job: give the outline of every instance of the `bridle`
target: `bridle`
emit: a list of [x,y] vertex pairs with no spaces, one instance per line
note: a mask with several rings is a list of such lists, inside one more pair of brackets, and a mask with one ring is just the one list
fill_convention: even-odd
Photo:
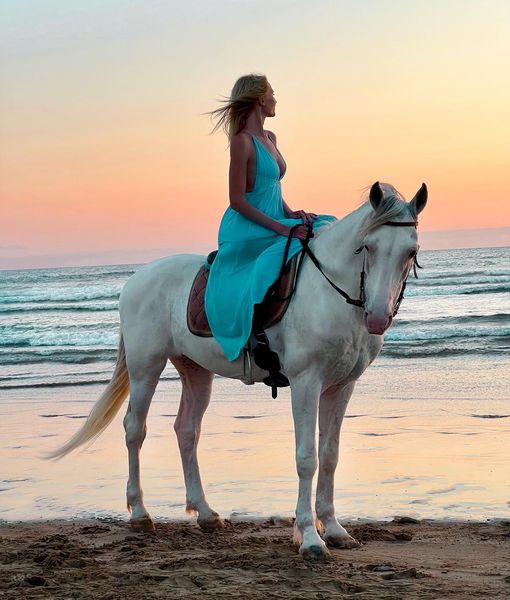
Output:
[[[359,299],[351,298],[349,294],[336,285],[325,273],[316,256],[309,247],[309,242],[313,235],[313,225],[307,224],[307,234],[305,240],[301,240],[302,248],[298,262],[294,284],[291,292],[286,298],[278,298],[272,297],[272,300],[281,301],[285,301],[291,298],[295,291],[297,283],[297,278],[299,274],[305,255],[307,255],[315,266],[337,293],[345,299],[346,303],[357,307],[364,308],[366,301],[365,287],[366,271],[366,256],[367,246],[364,244],[355,250],[353,254],[359,254],[364,250],[362,269],[360,273]],[[418,278],[417,273],[417,268],[422,268],[417,259],[416,253],[413,258],[413,262],[408,271],[403,281],[399,295],[395,303],[392,315],[393,317],[397,314],[404,296],[407,280],[412,268],[415,278]],[[288,254],[293,232],[303,224],[298,224],[293,226],[290,230],[284,251],[284,255],[279,279],[283,274],[287,261]],[[417,228],[418,221],[396,222],[398,221],[387,221],[380,226],[407,227],[411,226]]]
[[[366,302],[365,285],[365,268],[366,254],[369,248],[365,245],[363,245],[353,252],[358,255],[364,250],[362,270],[360,274],[360,299],[350,302],[346,298],[346,301],[360,307],[364,308]],[[392,318],[397,314],[403,299],[408,277],[412,268],[415,278],[418,278],[417,272],[417,268],[422,268],[417,259],[417,254],[414,254],[412,264],[409,268],[405,277],[403,280],[400,292],[395,304],[392,314]],[[393,221],[388,221],[382,224],[395,227],[404,227],[413,226],[417,229],[418,221],[401,222]]]

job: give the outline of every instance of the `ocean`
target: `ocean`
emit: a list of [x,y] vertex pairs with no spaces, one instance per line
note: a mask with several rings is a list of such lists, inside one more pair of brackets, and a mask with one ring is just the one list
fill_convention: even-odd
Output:
[[[487,518],[510,515],[510,494],[506,488],[510,469],[510,247],[420,252],[419,280],[410,277],[399,315],[386,335],[383,352],[362,377],[353,395],[342,435],[342,464],[337,475],[337,500],[341,514],[383,518],[399,513],[450,518]],[[127,467],[120,416],[92,447],[55,464],[42,461],[41,453],[61,443],[77,428],[110,378],[116,355],[119,330],[118,297],[123,285],[139,265],[100,266],[0,271],[0,446],[4,473],[0,473],[0,516],[6,519],[48,518],[104,514],[124,515],[124,489]],[[210,498],[216,499],[219,512],[257,515],[292,514],[297,482],[293,460],[293,442],[288,389],[273,402],[265,385],[250,386],[216,377],[212,402],[205,420],[199,452]],[[185,496],[172,425],[181,392],[177,374],[170,364],[165,370],[151,409],[148,439],[142,451],[146,496],[154,515],[164,519],[182,516]]]

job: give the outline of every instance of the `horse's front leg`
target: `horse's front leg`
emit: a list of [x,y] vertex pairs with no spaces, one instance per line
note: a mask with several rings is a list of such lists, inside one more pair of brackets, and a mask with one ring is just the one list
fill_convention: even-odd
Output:
[[315,516],[312,509],[312,481],[317,467],[316,436],[316,428],[321,384],[312,377],[304,374],[291,381],[291,387],[292,407],[295,431],[296,455],[296,463],[299,480],[299,487],[294,535],[295,542],[301,542],[299,551],[302,556],[307,559],[324,557],[329,555],[326,545],[317,532],[315,521]]
[[343,548],[355,548],[360,546],[359,542],[349,535],[345,529],[341,526],[336,517],[334,503],[334,476],[338,461],[340,431],[347,405],[354,388],[354,383],[341,387],[332,387],[321,394],[319,406],[319,470],[316,499],[316,510],[317,518],[325,528],[324,539],[328,545]]

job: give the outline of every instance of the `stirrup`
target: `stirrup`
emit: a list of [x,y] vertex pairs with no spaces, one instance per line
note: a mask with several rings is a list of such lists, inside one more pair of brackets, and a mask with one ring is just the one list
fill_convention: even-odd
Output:
[[271,387],[272,391],[272,398],[275,399],[277,398],[277,387],[289,387],[290,383],[287,377],[283,373],[279,372],[273,372],[267,377],[263,379],[263,383]]

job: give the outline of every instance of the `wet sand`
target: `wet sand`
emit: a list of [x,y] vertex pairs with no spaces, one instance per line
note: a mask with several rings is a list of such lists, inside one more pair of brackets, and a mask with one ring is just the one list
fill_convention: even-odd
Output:
[[290,519],[242,522],[226,521],[225,530],[205,534],[192,522],[159,522],[155,534],[134,533],[125,521],[109,519],[89,520],[0,523],[0,595],[6,599],[94,599],[108,600],[134,598],[180,598],[265,599],[272,598],[313,599],[342,598],[404,599],[473,598],[510,598],[510,522],[484,523],[412,522],[408,519],[350,525],[349,531],[363,543],[361,548],[353,550],[331,549],[331,558],[325,561],[305,562],[292,544],[292,524]]
[[[499,518],[510,519],[508,476],[510,469],[510,418],[508,402],[509,380],[502,361],[428,360],[387,361],[380,359],[362,376],[348,410],[342,430],[339,465],[336,472],[335,503],[340,519],[388,520],[401,513],[417,518],[475,521]],[[0,453],[3,462],[0,477],[0,517],[6,520],[61,519],[109,517],[126,518],[127,455],[122,422],[127,402],[109,428],[91,447],[55,463],[40,458],[74,435],[105,386],[84,385],[76,387],[4,390],[0,400]],[[205,416],[198,451],[202,479],[210,505],[226,519],[234,515],[249,519],[271,515],[294,516],[297,488],[293,424],[288,387],[283,389],[274,401],[267,386],[245,386],[239,382],[216,377],[213,386],[213,399]],[[180,403],[181,384],[167,379],[159,384],[148,418],[148,433],[141,453],[143,486],[147,509],[156,520],[180,520],[185,514],[185,493],[181,461],[173,424]]]

